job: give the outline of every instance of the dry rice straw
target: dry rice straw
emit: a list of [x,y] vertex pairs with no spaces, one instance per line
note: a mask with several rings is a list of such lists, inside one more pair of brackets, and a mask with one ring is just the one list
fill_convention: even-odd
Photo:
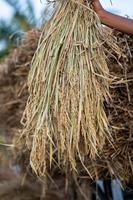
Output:
[[[109,71],[106,62],[105,49],[103,46],[107,36],[104,31],[97,16],[93,10],[91,3],[85,2],[81,0],[77,1],[73,0],[65,0],[63,1],[57,2],[56,10],[52,18],[44,25],[36,53],[33,58],[28,80],[29,91],[30,95],[26,106],[22,121],[24,125],[23,134],[26,143],[31,152],[30,157],[30,164],[33,169],[38,175],[43,176],[47,170],[53,166],[51,165],[56,165],[64,169],[69,169],[77,171],[77,162],[80,162],[87,172],[89,174],[87,167],[84,162],[85,157],[95,159],[96,157],[102,149],[106,139],[111,140],[108,121],[104,107],[104,102],[109,100],[109,85],[111,82],[112,77],[109,75]],[[112,46],[111,39],[108,43],[108,45]]]

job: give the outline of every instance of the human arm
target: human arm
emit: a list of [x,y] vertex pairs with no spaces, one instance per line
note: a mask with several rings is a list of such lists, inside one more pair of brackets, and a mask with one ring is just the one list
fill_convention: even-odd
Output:
[[100,3],[100,1],[98,0],[93,0],[93,4],[95,12],[96,12],[100,19],[103,24],[109,26],[109,27],[120,31],[125,33],[133,35],[133,20],[113,14],[105,10],[104,9]]

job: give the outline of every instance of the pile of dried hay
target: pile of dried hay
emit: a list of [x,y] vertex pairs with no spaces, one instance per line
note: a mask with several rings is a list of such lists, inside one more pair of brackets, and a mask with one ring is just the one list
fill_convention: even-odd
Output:
[[[12,132],[11,128],[21,127],[20,122],[22,114],[27,98],[28,94],[27,87],[27,77],[30,67],[30,63],[36,49],[40,33],[38,30],[33,30],[26,34],[22,40],[21,45],[21,46],[13,50],[10,55],[5,61],[5,62],[0,64],[0,95],[0,126],[1,134],[5,132],[9,132],[9,137],[10,137]],[[9,127],[9,131],[8,130]]]
[[107,116],[105,112],[105,101],[108,105],[110,99],[109,86],[115,78],[110,73],[107,65],[105,52],[107,51],[104,45],[106,41],[111,49],[117,49],[113,39],[104,39],[109,37],[103,29],[95,12],[93,11],[91,1],[76,1],[67,0],[57,2],[56,10],[52,18],[44,25],[37,49],[33,58],[28,80],[29,96],[22,121],[24,126],[22,137],[30,151],[30,165],[37,175],[42,177],[55,165],[65,172],[71,171],[79,173],[78,167],[79,163],[91,177],[86,160],[90,159],[93,160],[101,154],[106,140],[109,144],[113,143],[112,139]]
[[126,81],[121,81],[117,84],[110,87],[110,91],[111,95],[113,101],[110,103],[106,109],[109,114],[109,120],[112,127],[112,132],[111,134],[114,140],[113,142],[113,146],[107,142],[104,147],[100,158],[98,158],[93,162],[94,170],[90,165],[90,171],[92,168],[92,174],[96,174],[99,178],[100,173],[102,177],[110,176],[113,178],[119,178],[122,182],[126,182],[133,181],[133,147],[132,149],[133,143],[133,37],[117,32],[116,33],[119,47],[123,50],[123,56],[119,60],[119,65],[111,56],[109,59],[109,66],[110,72],[113,76],[117,75],[117,76]]

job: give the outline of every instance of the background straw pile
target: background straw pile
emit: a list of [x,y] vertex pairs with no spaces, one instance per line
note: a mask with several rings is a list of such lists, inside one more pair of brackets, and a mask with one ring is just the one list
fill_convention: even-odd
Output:
[[[109,129],[108,119],[105,112],[104,103],[108,103],[110,97],[109,90],[109,85],[113,78],[110,74],[105,59],[105,48],[103,45],[107,36],[103,30],[98,18],[91,7],[91,3],[79,1],[59,1],[52,19],[48,23],[44,25],[36,53],[33,58],[28,80],[29,92],[29,96],[28,100],[22,121],[24,125],[24,129],[22,135],[30,151],[30,163],[34,171],[42,177],[52,165],[56,165],[67,170],[72,170],[77,171],[77,163],[81,163],[83,168],[90,174],[84,161],[89,158],[94,159],[98,156],[104,145],[106,140],[111,144],[111,135]],[[108,44],[112,49],[112,40],[108,40]]]

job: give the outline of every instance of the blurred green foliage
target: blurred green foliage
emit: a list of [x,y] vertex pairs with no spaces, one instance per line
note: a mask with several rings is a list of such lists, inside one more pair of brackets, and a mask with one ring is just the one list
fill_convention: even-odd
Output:
[[[7,20],[0,20],[0,43],[3,44],[4,47],[0,51],[0,60],[1,60],[6,56],[8,55],[11,49],[12,48],[16,45],[17,41],[18,40],[20,39],[23,33],[27,31],[36,26],[37,22],[33,5],[32,0],[26,0],[23,6],[23,1],[17,0],[3,0],[7,3],[12,7],[13,11],[13,15],[9,23]],[[22,9],[23,8],[25,9]]]

